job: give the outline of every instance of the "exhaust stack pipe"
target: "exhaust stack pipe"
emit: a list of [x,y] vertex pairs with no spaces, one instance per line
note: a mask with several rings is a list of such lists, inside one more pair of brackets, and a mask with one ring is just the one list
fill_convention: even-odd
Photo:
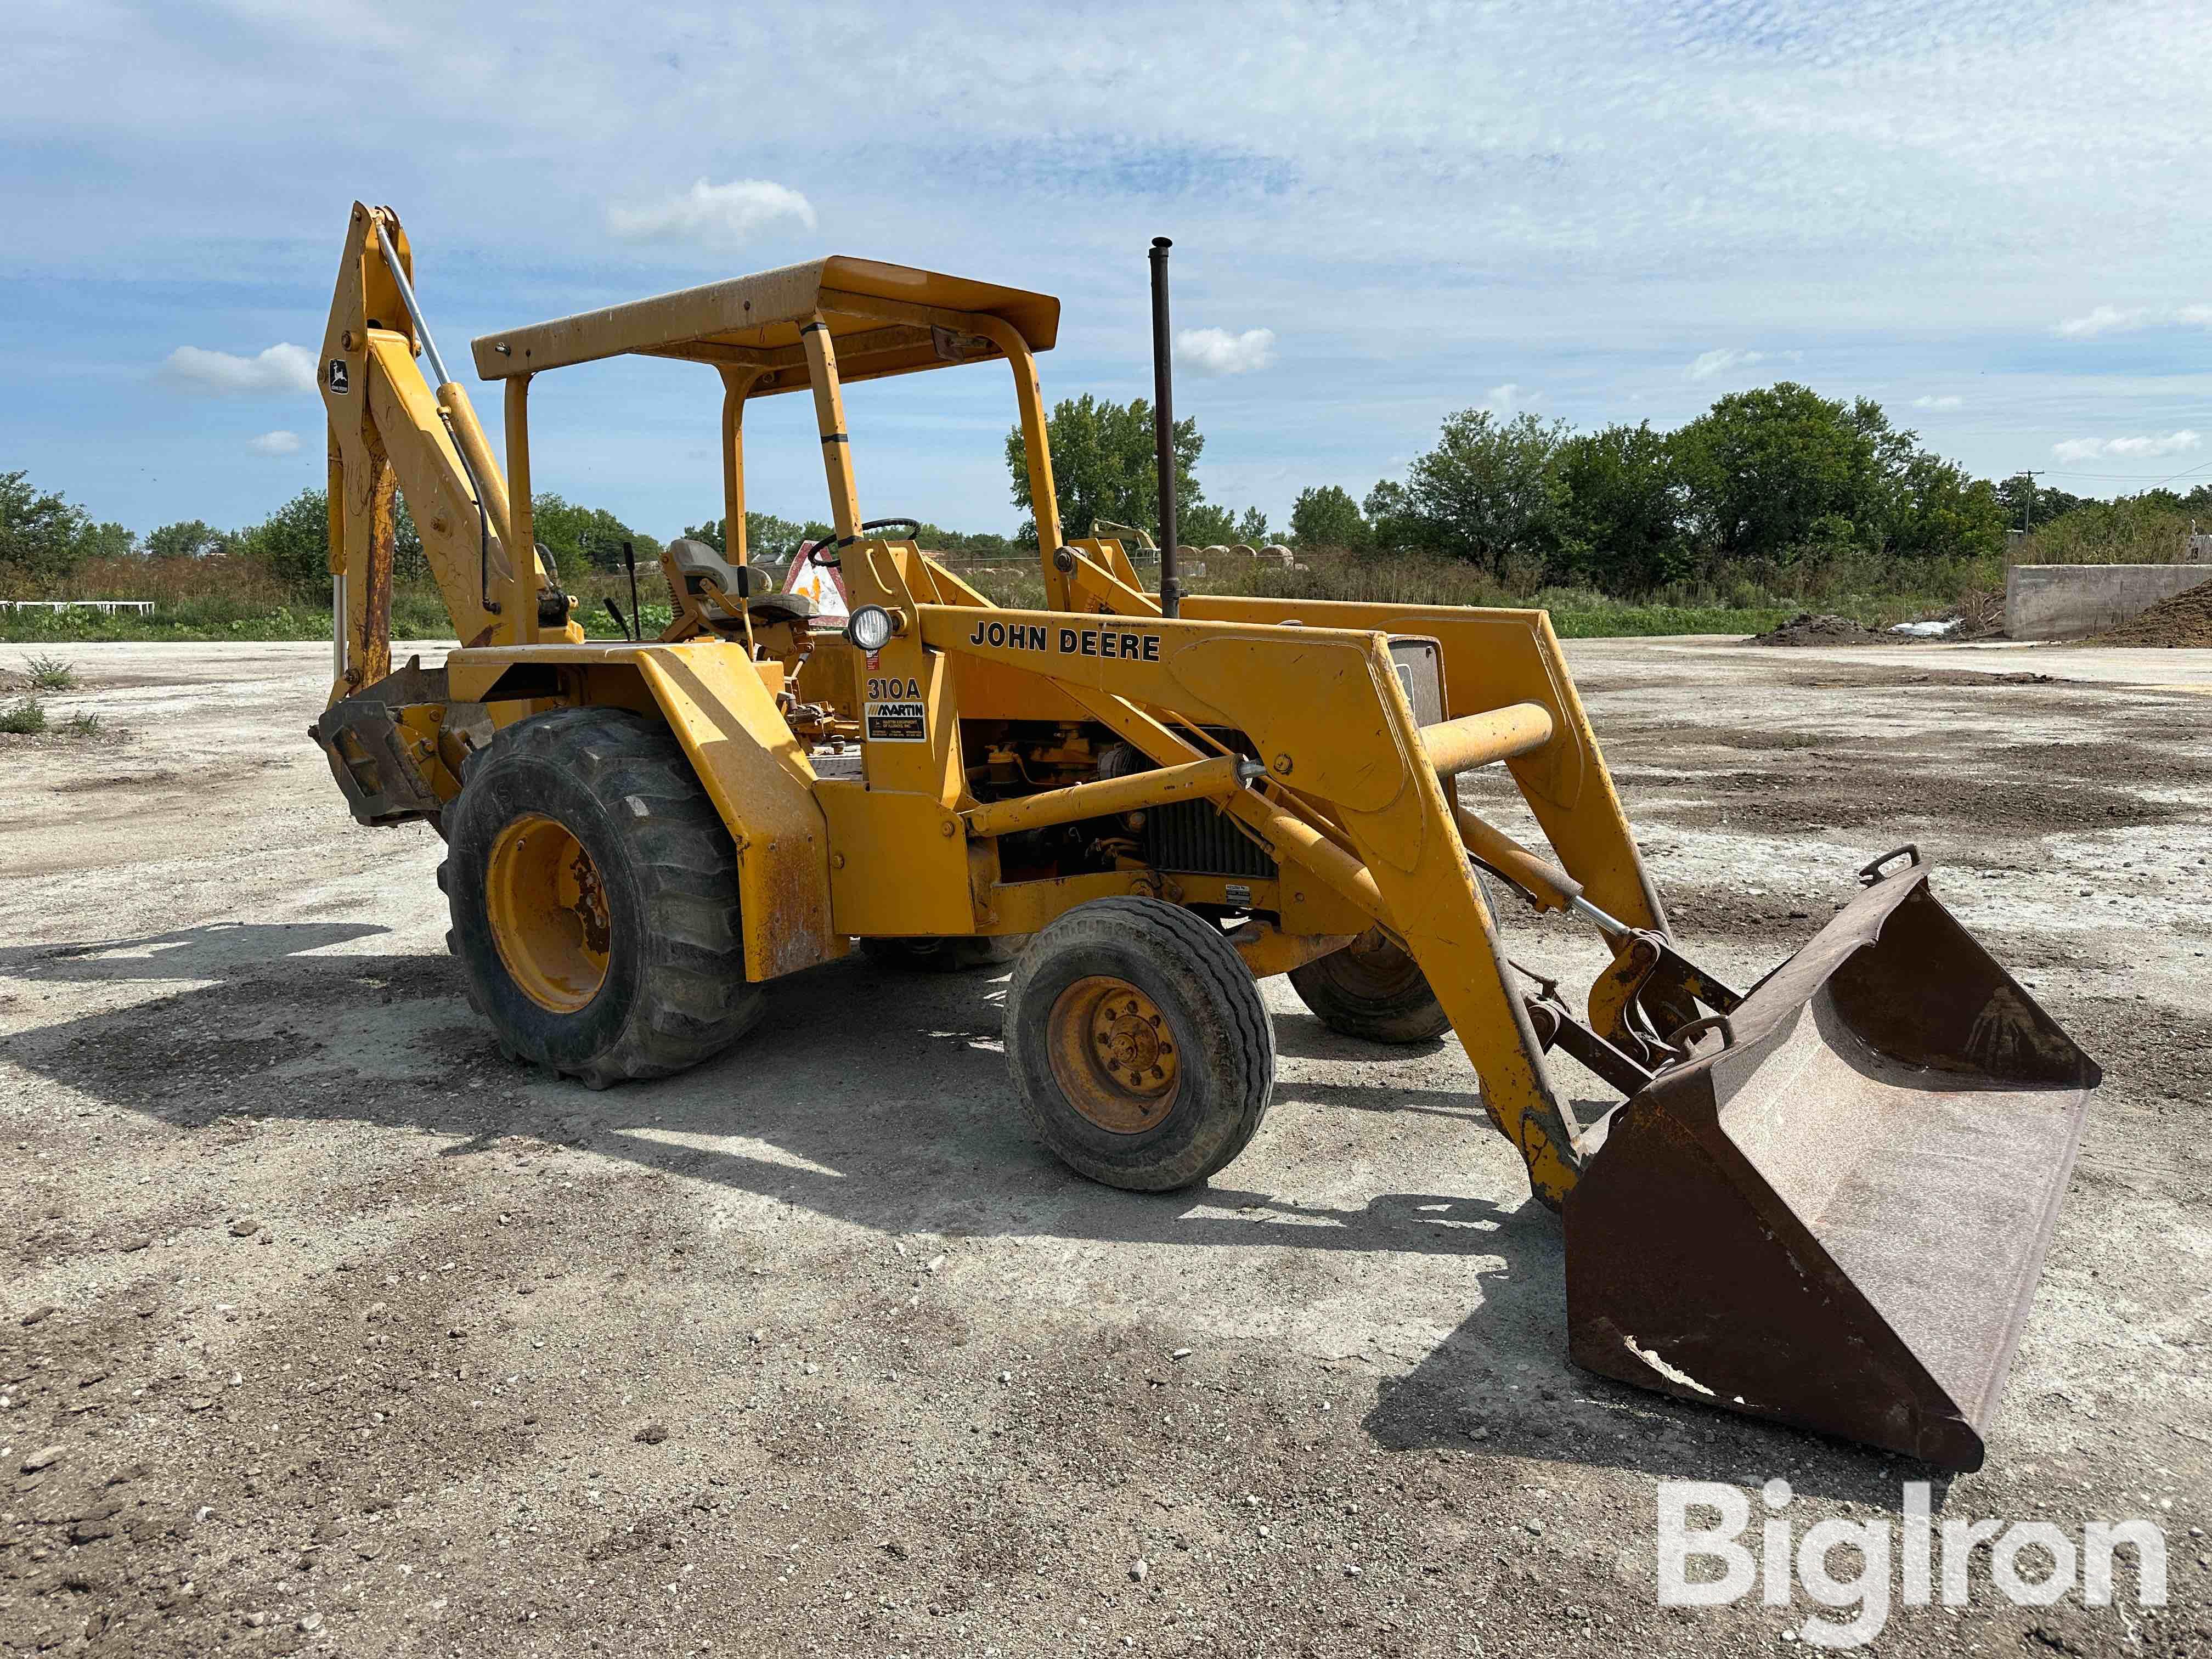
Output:
[[1167,265],[1171,240],[1164,236],[1154,238],[1150,251],[1152,309],[1155,383],[1155,436],[1159,503],[1160,601],[1164,617],[1178,617],[1182,592],[1177,568],[1176,474],[1173,430],[1171,343]]

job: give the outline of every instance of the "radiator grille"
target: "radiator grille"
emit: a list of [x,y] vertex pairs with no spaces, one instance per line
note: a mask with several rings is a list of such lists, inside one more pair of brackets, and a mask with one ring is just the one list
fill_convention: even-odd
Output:
[[1146,861],[1164,871],[1274,880],[1278,876],[1278,866],[1264,848],[1236,829],[1229,817],[1206,800],[1192,800],[1146,809],[1143,845]]

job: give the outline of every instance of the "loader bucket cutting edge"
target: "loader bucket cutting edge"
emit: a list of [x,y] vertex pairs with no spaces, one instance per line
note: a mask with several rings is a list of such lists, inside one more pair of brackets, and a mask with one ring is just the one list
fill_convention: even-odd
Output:
[[1564,1207],[1571,1357],[1584,1368],[1640,1386],[1885,1447],[1953,1470],[1976,1469],[2034,1292],[2100,1070],[1936,901],[1918,864],[1867,890],[1753,992],[1732,1017],[1732,1041],[1655,1079],[1622,1109]]

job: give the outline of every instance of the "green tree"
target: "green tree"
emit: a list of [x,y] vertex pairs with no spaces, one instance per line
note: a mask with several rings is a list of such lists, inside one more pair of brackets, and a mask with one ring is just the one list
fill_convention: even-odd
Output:
[[145,540],[145,553],[149,557],[159,560],[199,557],[223,550],[226,539],[224,534],[201,520],[164,524],[149,534]]
[[1021,550],[1014,538],[994,532],[965,532],[951,531],[925,521],[918,536],[919,544],[926,550],[973,556],[1004,556]]
[[[403,493],[396,502],[395,519],[394,576],[398,582],[420,582],[430,580],[429,564],[418,528]],[[472,514],[469,521],[471,530],[477,526]]]
[[1434,551],[1479,563],[1502,575],[1541,575],[1558,567],[1565,542],[1567,494],[1559,464],[1568,430],[1564,422],[1544,422],[1530,413],[1502,421],[1486,410],[1466,410],[1446,417],[1436,447],[1413,459],[1403,485],[1380,483],[1367,501],[1368,517],[1381,541]]
[[86,514],[58,493],[41,493],[28,483],[27,473],[21,470],[0,474],[0,565],[40,580],[68,575],[82,553],[82,538],[89,525]]
[[[769,514],[749,511],[744,516],[748,558],[753,562],[785,562],[794,554],[802,541],[808,538],[809,526]],[[684,527],[683,537],[703,541],[721,554],[728,554],[724,519],[714,518],[696,526]]]
[[1231,544],[1241,539],[1237,515],[1231,509],[1200,501],[1179,510],[1177,533],[1180,544],[1200,547]]
[[1613,593],[1642,593],[1688,573],[1693,556],[1668,439],[1645,422],[1634,427],[1620,424],[1567,438],[1559,453],[1559,471],[1567,494],[1564,550],[1568,573]]
[[[1159,522],[1152,408],[1141,398],[1124,405],[1086,395],[1057,404],[1048,419],[1048,438],[1063,535],[1072,539],[1088,537],[1101,519],[1154,530]],[[1194,417],[1174,423],[1178,538],[1189,544],[1200,542],[1197,531],[1182,523],[1204,500],[1193,471],[1204,444]],[[1018,426],[1009,432],[1005,447],[1015,506],[1030,514],[1016,534],[1018,542],[1036,546],[1037,532],[1021,433]]]
[[306,594],[327,588],[329,548],[326,495],[323,489],[307,489],[259,523],[237,532],[233,540],[239,550],[262,567],[274,579]]
[[2089,500],[2054,487],[2036,487],[2027,477],[2017,474],[1996,482],[1992,489],[2004,514],[2007,528],[2032,530],[2089,503]]
[[1339,485],[1310,487],[1300,492],[1293,505],[1290,520],[1291,538],[1302,547],[1362,550],[1370,546],[1373,534],[1357,502]]
[[623,568],[622,543],[630,541],[641,565],[657,561],[661,545],[655,538],[634,531],[611,512],[570,502],[556,494],[547,492],[532,495],[532,520],[535,539],[547,549],[559,568],[579,571],[588,565],[611,571]]
[[137,556],[143,550],[137,536],[120,523],[110,521],[88,525],[79,538],[77,554],[82,559],[125,558]]
[[1692,530],[1706,552],[1791,563],[1812,540],[1816,520],[1847,521],[1851,542],[1879,549],[1895,508],[1893,475],[1911,455],[1913,434],[1894,432],[1878,405],[1863,398],[1852,404],[1826,398],[1802,386],[1785,381],[1769,387],[1727,395],[1675,434],[1674,447]]
[[1887,546],[1896,554],[1915,557],[1951,557],[1994,553],[2002,549],[2008,516],[1994,484],[1973,478],[1959,465],[1924,451],[1913,454],[1899,470]]

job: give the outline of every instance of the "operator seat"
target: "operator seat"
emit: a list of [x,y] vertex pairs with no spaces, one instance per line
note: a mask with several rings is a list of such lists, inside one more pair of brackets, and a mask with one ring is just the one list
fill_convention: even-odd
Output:
[[684,582],[685,592],[697,602],[702,619],[717,627],[738,627],[736,617],[724,614],[706,592],[710,588],[733,601],[744,597],[756,625],[766,627],[788,622],[811,620],[818,614],[818,605],[807,595],[774,592],[758,567],[732,564],[710,545],[696,538],[679,538],[667,544],[666,549]]

